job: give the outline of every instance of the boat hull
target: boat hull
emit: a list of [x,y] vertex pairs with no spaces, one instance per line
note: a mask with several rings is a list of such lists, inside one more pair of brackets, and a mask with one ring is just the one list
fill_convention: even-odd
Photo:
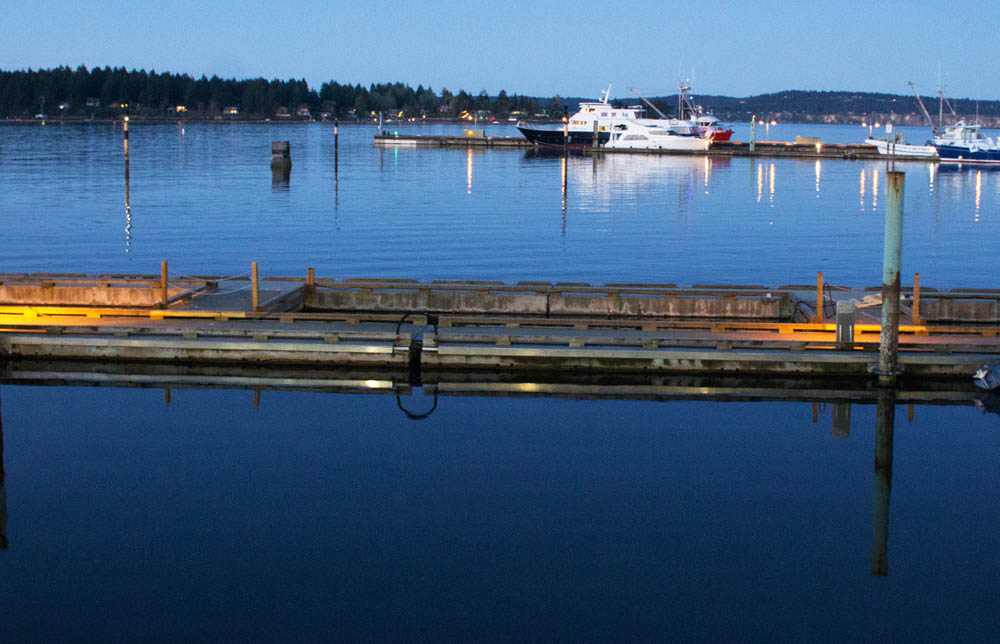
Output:
[[[570,130],[568,134],[568,142],[563,130],[546,129],[523,126],[517,128],[528,141],[538,146],[580,149],[593,146],[593,132],[576,131]],[[598,143],[603,145],[609,138],[609,132],[598,132]]]
[[973,149],[964,146],[946,145],[935,145],[935,146],[942,162],[973,163],[981,163],[1000,164],[1000,150],[993,150]]

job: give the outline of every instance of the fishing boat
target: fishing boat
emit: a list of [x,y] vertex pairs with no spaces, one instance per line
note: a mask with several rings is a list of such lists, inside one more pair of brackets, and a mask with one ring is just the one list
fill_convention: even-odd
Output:
[[694,104],[690,91],[691,87],[688,83],[680,82],[678,88],[678,114],[681,119],[686,119],[694,123],[700,129],[702,137],[712,141],[729,141],[733,133],[732,129],[721,123],[718,118],[707,112],[699,105]]
[[[932,127],[933,137],[927,144],[935,148],[941,162],[1000,164],[1000,145],[992,138],[983,136],[979,131],[983,127],[979,124],[968,124],[958,116],[951,104],[944,96],[943,91],[939,88],[938,92],[940,104],[939,109],[938,122],[936,126],[914,85],[911,81],[909,84],[926,119]],[[956,120],[952,126],[943,127],[943,110],[946,103],[952,115]]]
[[1000,147],[994,139],[982,135],[979,131],[981,126],[977,124],[968,124],[960,120],[953,125],[945,128],[934,136],[931,142],[943,162],[974,163],[1000,163]]

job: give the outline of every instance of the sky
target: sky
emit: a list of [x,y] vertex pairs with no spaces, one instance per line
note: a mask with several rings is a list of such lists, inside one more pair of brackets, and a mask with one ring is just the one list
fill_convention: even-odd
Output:
[[631,86],[648,95],[672,94],[681,78],[692,79],[694,94],[748,96],[790,89],[875,91],[907,95],[911,80],[925,96],[937,91],[939,70],[946,94],[954,98],[1000,99],[1000,58],[993,49],[1000,29],[1000,1],[972,0],[958,8],[938,0],[859,2],[849,0],[760,2],[696,0],[690,2],[597,0],[510,2],[299,1],[294,2],[157,0],[152,2],[49,0],[45,3],[11,2],[0,14],[0,70],[49,68],[60,65],[114,66],[229,78],[305,78],[314,89],[329,80],[353,84],[391,81],[495,95],[501,88],[511,94],[597,97],[610,82],[613,96],[627,96]]

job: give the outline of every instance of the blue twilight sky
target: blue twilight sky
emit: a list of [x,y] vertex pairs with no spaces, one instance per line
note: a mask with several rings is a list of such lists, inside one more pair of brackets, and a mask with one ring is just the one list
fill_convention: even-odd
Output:
[[993,52],[1000,32],[1000,1],[970,0],[957,9],[945,2],[925,0],[756,2],[709,0],[686,2],[597,0],[513,2],[403,2],[394,0],[347,2],[245,0],[230,3],[178,0],[90,2],[51,0],[44,3],[9,2],[1,14],[0,69],[107,65],[229,77],[304,78],[317,89],[324,80],[355,83],[395,81],[449,89],[543,95],[596,96],[611,81],[615,97],[627,95],[629,85],[649,94],[672,93],[680,76],[693,77],[694,94],[751,95],[787,89],[907,92],[910,79],[927,95],[936,91],[940,67],[946,93],[953,97],[1000,99],[1000,57]]

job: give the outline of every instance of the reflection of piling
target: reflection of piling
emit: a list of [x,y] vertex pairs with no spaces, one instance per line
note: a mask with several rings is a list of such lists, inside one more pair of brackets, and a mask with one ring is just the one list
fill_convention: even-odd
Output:
[[898,371],[897,358],[900,305],[900,277],[903,207],[904,172],[891,171],[886,173],[888,195],[886,201],[882,299],[882,314],[880,340],[880,355],[878,369],[879,383],[883,385],[894,385]]
[[834,438],[850,438],[850,432],[851,408],[851,402],[836,402],[833,406],[833,425],[832,434]]
[[292,161],[290,155],[290,141],[272,141],[271,152],[272,154],[270,164],[273,182],[284,182],[289,180],[292,167]]
[[0,410],[0,549],[8,549],[8,542],[6,533],[7,519],[7,514],[5,480],[5,475],[3,451],[3,437],[2,410]]
[[887,553],[893,450],[893,440],[896,390],[881,388],[877,392],[877,418],[874,467],[873,535],[872,558],[872,574],[882,576],[888,575]]

